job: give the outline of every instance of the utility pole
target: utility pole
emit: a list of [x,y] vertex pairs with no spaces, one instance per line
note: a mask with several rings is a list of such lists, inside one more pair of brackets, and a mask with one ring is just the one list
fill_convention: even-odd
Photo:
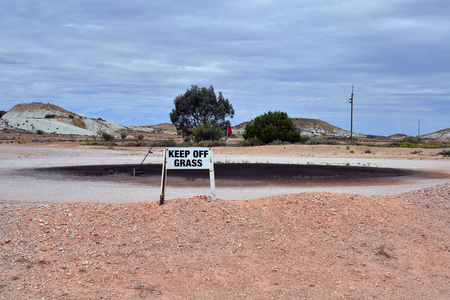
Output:
[[418,137],[420,137],[420,118],[418,121]]
[[350,99],[348,101],[351,105],[351,129],[350,140],[352,140],[353,130],[353,102],[354,94],[353,92],[354,88],[352,85],[352,91]]

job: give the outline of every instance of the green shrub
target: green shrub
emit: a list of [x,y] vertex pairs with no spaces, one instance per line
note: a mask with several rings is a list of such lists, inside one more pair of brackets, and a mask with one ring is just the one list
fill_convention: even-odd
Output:
[[450,150],[446,151],[441,151],[443,152],[439,153],[445,157],[450,157]]
[[422,143],[422,138],[421,138],[417,136],[408,136],[397,142],[393,142],[391,145],[393,146],[405,148],[415,148],[419,145],[418,144]]
[[193,145],[193,143],[189,140],[184,140],[184,141],[177,145],[177,146],[182,147],[192,147]]
[[284,144],[283,141],[277,140],[275,140],[271,142],[270,145],[283,145]]
[[407,148],[416,148],[417,146],[417,144],[410,142],[403,142],[399,144],[398,147]]
[[314,145],[321,144],[321,140],[316,138],[311,138],[311,140],[310,138],[306,144],[310,145]]
[[42,135],[45,133],[41,130],[36,130],[36,132],[38,135]]
[[70,119],[74,119],[74,115],[71,114],[67,117]]
[[49,114],[45,115],[46,120],[47,119],[54,118],[56,117],[56,114]]
[[245,147],[254,146],[259,146],[263,144],[259,139],[254,138],[252,139],[245,140],[239,141],[237,142],[237,146]]
[[402,138],[402,143],[407,143],[418,144],[422,143],[422,138],[418,136],[408,136],[403,139]]
[[140,147],[144,145],[140,142],[128,142],[124,144],[123,145],[123,146],[128,147]]
[[120,134],[122,140],[124,140],[127,136],[127,134],[123,132]]
[[103,139],[103,140],[108,141],[113,141],[114,139],[114,135],[112,135],[106,132],[103,132],[101,135]]
[[210,147],[225,146],[225,142],[218,140],[205,140],[197,143],[198,146],[201,147]]
[[172,138],[170,139],[159,141],[158,140],[157,145],[160,147],[175,147],[176,145],[176,141]]
[[117,147],[117,145],[118,144],[113,141],[109,141],[105,143],[106,147],[107,145],[109,149],[113,149],[116,145]]
[[416,146],[419,148],[426,148],[433,149],[440,148],[443,146],[439,144],[423,144]]
[[98,145],[99,143],[100,142],[93,140],[95,141],[87,140],[85,141],[84,141],[80,144],[83,145],[88,145],[86,146],[94,145]]
[[219,125],[217,121],[213,120],[209,120],[203,123],[199,123],[196,128],[193,129],[193,139],[195,142],[219,140],[224,135],[224,131],[223,127]]
[[310,139],[309,137],[303,137],[301,141],[299,142],[304,143],[310,145],[315,145],[319,144],[324,145],[340,145],[338,141],[336,140],[324,138],[314,138]]
[[274,112],[269,111],[269,112],[259,116],[254,119],[253,122],[247,124],[243,136],[245,140],[258,139],[265,144],[269,144],[276,140],[283,142],[297,143],[301,141],[301,135],[295,127],[292,121],[288,116],[287,113],[278,111]]

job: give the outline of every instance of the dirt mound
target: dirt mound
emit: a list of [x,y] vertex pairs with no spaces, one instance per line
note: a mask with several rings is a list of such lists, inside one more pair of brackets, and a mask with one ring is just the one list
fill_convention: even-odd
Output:
[[82,299],[340,299],[448,299],[449,294],[450,231],[448,227],[450,184],[398,196],[365,196],[350,194],[312,193],[293,194],[248,201],[213,201],[206,197],[172,200],[160,207],[155,203],[111,204],[81,203],[38,205],[0,204],[1,259],[0,294],[1,299],[47,298]]

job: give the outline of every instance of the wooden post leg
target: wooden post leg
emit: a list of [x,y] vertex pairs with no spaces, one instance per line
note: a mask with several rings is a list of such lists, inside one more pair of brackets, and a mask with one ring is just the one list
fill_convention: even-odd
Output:
[[215,182],[214,168],[213,159],[213,151],[210,147],[209,152],[210,150],[210,180],[211,192],[211,196],[212,200],[216,200]]
[[165,202],[165,195],[166,179],[167,175],[166,158],[166,153],[167,149],[164,149],[163,154],[163,161],[162,170],[161,189],[160,200],[159,205],[163,205]]

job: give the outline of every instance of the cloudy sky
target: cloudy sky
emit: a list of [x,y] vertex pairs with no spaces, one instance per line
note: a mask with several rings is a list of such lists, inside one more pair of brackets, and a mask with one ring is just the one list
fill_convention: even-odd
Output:
[[142,0],[138,1],[108,0],[0,0],[0,110],[7,110],[19,103],[37,102],[51,103],[87,117],[99,117],[126,125],[152,125],[168,121],[174,98],[194,85],[212,86],[230,100],[236,112],[231,125],[236,125],[269,111],[286,111],[290,117],[321,119],[344,129],[350,130],[350,105],[347,101],[354,85],[354,132],[384,135],[399,133],[417,135],[419,119],[422,134],[450,127],[450,0],[238,0],[217,1],[203,0]]

